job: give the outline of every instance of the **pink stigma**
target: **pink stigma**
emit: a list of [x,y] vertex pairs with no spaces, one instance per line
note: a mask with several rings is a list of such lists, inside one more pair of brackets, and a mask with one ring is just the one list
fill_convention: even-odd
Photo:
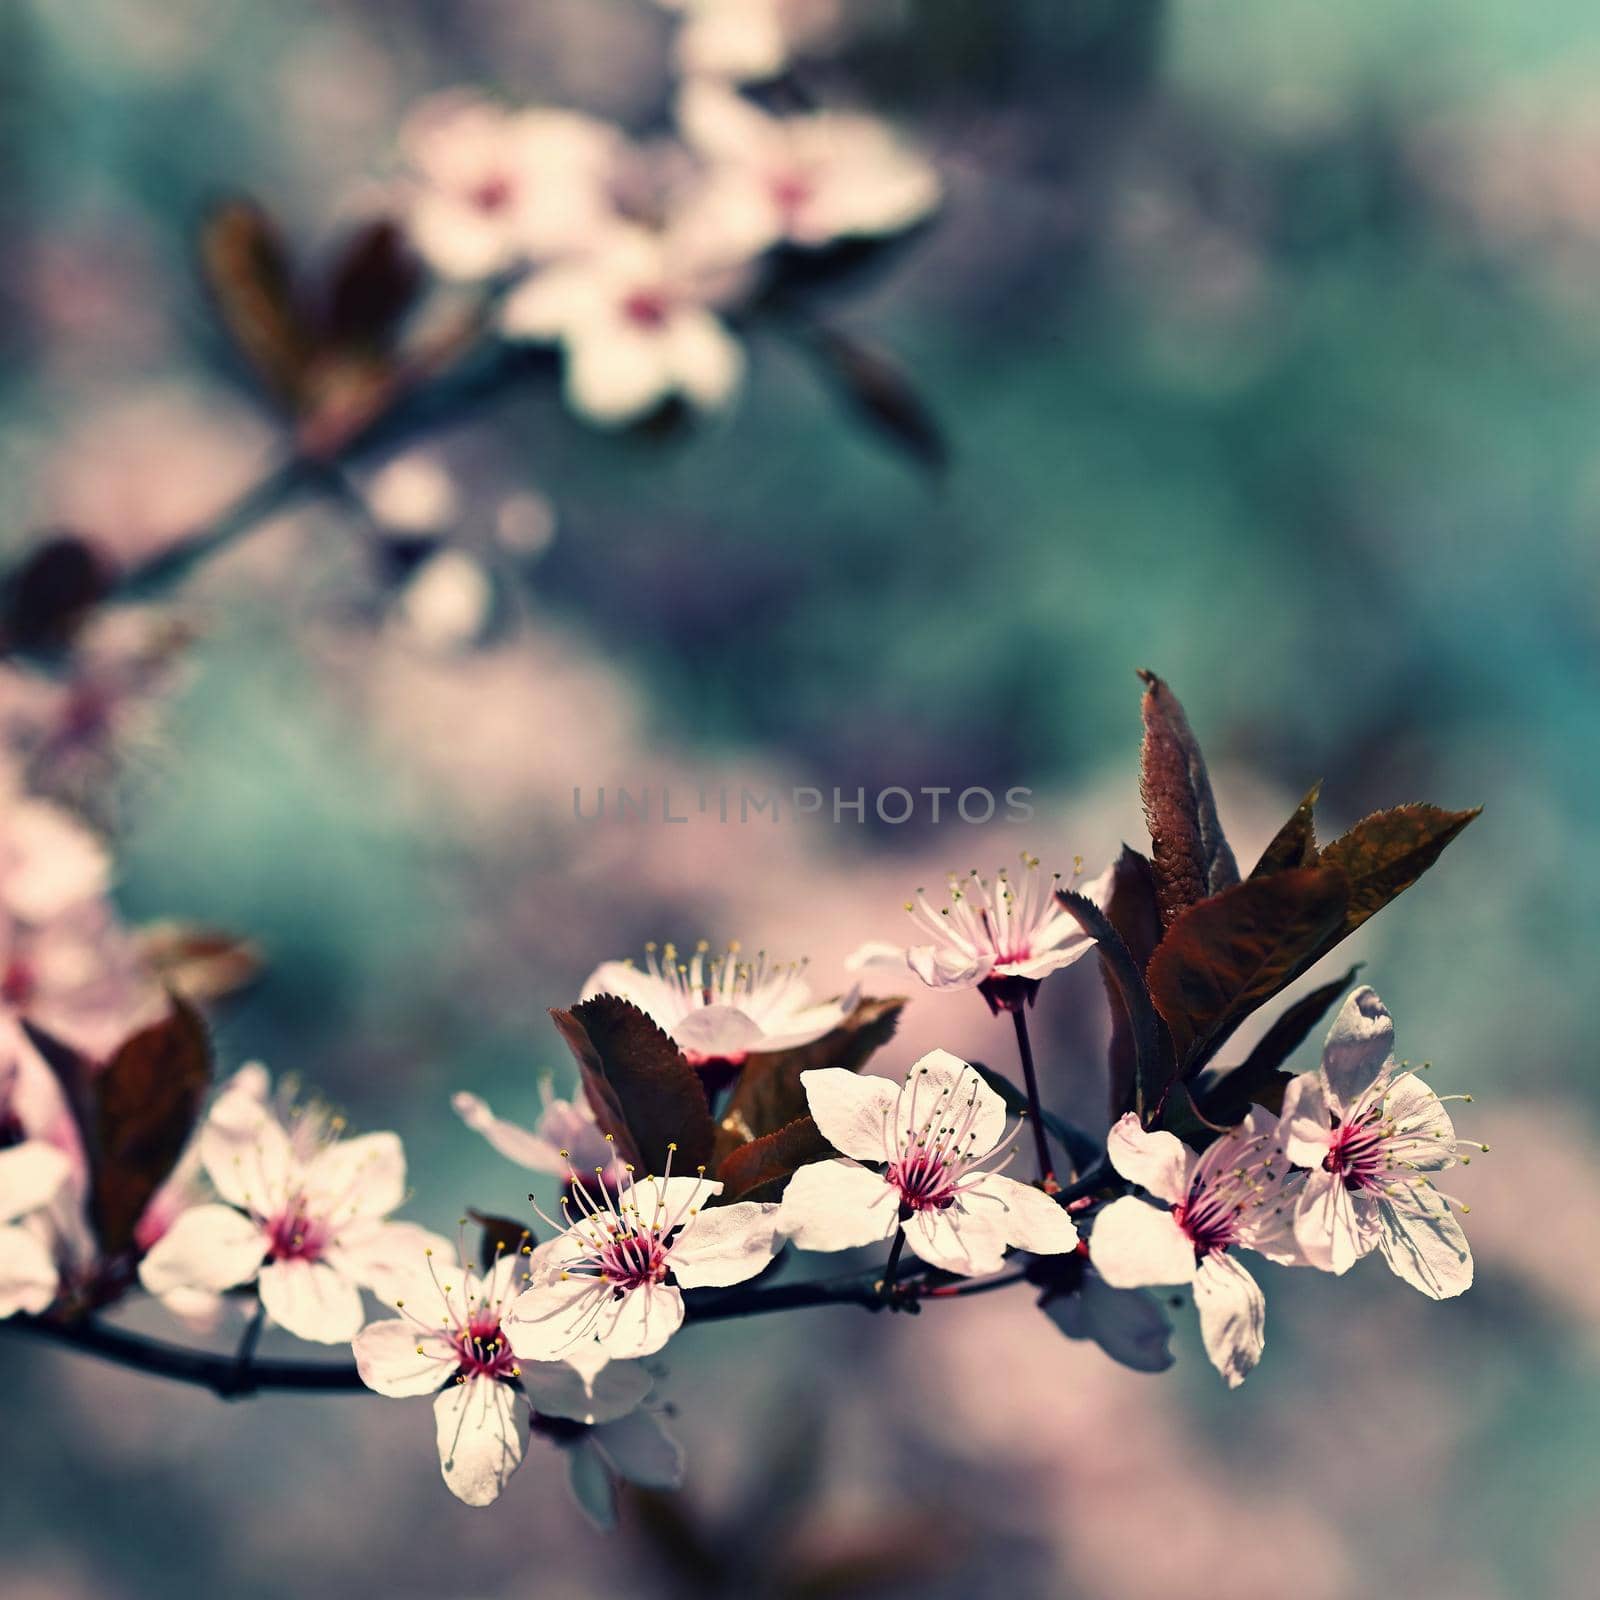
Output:
[[668,1270],[668,1251],[658,1233],[620,1232],[613,1235],[599,1250],[596,1260],[602,1277],[615,1288],[625,1291],[663,1282]]
[[515,1376],[516,1358],[501,1333],[498,1315],[480,1312],[454,1334],[451,1341],[458,1357],[458,1376],[469,1379],[484,1377],[495,1379],[509,1379]]
[[1370,1121],[1341,1124],[1333,1130],[1329,1149],[1322,1168],[1338,1177],[1349,1192],[1382,1187],[1385,1166],[1383,1155],[1383,1139],[1380,1129]]
[[503,175],[497,175],[486,180],[470,191],[469,200],[476,209],[487,214],[494,214],[502,211],[508,207],[513,197],[513,187],[511,181]]
[[902,1209],[914,1213],[930,1210],[943,1210],[952,1205],[959,1191],[955,1168],[947,1161],[925,1149],[914,1147],[887,1168],[886,1179],[901,1193]]
[[268,1253],[273,1261],[303,1260],[311,1263],[319,1260],[327,1240],[327,1230],[323,1225],[307,1217],[302,1210],[297,1208],[274,1219],[268,1230]]

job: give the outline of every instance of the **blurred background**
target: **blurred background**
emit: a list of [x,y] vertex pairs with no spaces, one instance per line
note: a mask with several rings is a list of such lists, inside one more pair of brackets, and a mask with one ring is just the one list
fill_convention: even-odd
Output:
[[[516,387],[358,470],[371,503],[443,482],[450,539],[478,576],[427,597],[377,528],[327,498],[273,519],[183,588],[185,650],[155,714],[130,718],[100,807],[115,835],[126,915],[205,921],[258,941],[266,972],[218,1017],[224,1065],[260,1058],[408,1142],[417,1219],[444,1227],[468,1205],[520,1213],[527,1183],[450,1114],[461,1087],[531,1122],[541,1074],[571,1077],[548,1018],[599,961],[702,936],[809,959],[829,993],[858,942],[902,934],[905,896],[951,867],[998,867],[1023,849],[1095,872],[1124,837],[1139,845],[1137,667],[1158,669],[1187,703],[1242,862],[1320,777],[1324,838],[1376,807],[1417,799],[1486,811],[1429,878],[1351,941],[1398,1022],[1401,1049],[1477,1100],[1458,1123],[1495,1148],[1461,1177],[1478,1283],[1460,1302],[1430,1304],[1369,1260],[1347,1280],[1256,1265],[1269,1302],[1266,1359],[1240,1392],[1226,1393],[1180,1314],[1172,1372],[1143,1377],[1066,1338],[1017,1290],[893,1320],[845,1309],[692,1330],[672,1345],[666,1389],[691,1466],[683,1495],[593,1533],[539,1444],[497,1508],[472,1512],[443,1491],[424,1409],[375,1399],[267,1397],[240,1406],[19,1342],[5,1342],[0,1587],[11,1600],[316,1596],[854,1595],[1231,1596],[1584,1596],[1600,1556],[1592,1492],[1600,1430],[1600,1119],[1589,1008],[1600,929],[1600,696],[1600,15],[1579,0],[1344,0],[846,0],[814,5],[816,92],[890,117],[939,164],[942,215],[829,311],[837,328],[894,353],[948,438],[950,466],[933,475],[884,447],[781,331],[752,329],[746,393],[728,414],[665,436],[587,430],[548,384]],[[368,205],[418,97],[461,82],[590,110],[645,132],[662,118],[675,17],[647,0],[284,0],[23,0],[0,21],[0,538],[71,527],[133,560],[211,519],[279,456],[282,433],[218,338],[193,266],[195,221],[219,192],[254,192],[308,251]],[[1032,824],[577,821],[571,794],[616,786],[1031,787]],[[1044,986],[1035,1035],[1050,1098],[1102,1127],[1103,997],[1088,962]],[[917,993],[881,1071],[936,1043],[1010,1067],[1009,1032],[970,994]],[[24,723],[51,686],[16,680],[1,711]]]

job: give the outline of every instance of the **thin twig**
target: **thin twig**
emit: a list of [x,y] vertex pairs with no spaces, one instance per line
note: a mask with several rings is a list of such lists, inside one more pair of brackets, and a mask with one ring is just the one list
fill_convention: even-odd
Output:
[[1011,1010],[1022,1067],[1038,1161],[1040,1180],[1049,1194],[1055,1192],[1056,1185],[1025,1011],[1020,1004]]

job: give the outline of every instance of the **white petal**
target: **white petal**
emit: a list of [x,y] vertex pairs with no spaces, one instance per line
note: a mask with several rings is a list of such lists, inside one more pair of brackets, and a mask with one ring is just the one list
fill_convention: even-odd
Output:
[[676,383],[666,342],[659,334],[632,332],[624,327],[587,330],[568,340],[565,371],[566,396],[571,409],[600,426],[617,426],[645,417],[675,392]]
[[401,1318],[375,1322],[362,1329],[353,1340],[353,1351],[359,1374],[365,1384],[379,1394],[399,1398],[431,1394],[453,1375],[458,1363],[451,1342],[442,1335]]
[[1128,1288],[1185,1283],[1193,1279],[1196,1271],[1195,1248],[1172,1214],[1129,1195],[1115,1200],[1096,1216],[1089,1239],[1091,1259],[1098,1274],[1113,1287]]
[[1175,1359],[1170,1350],[1171,1323],[1159,1300],[1146,1290],[1113,1289],[1093,1271],[1086,1271],[1077,1293],[1056,1296],[1044,1301],[1043,1310],[1069,1338],[1095,1340],[1109,1357],[1133,1370],[1155,1373],[1169,1369]]
[[683,1298],[678,1289],[670,1284],[657,1284],[631,1290],[611,1302],[603,1311],[596,1330],[596,1340],[611,1359],[618,1360],[644,1357],[659,1351],[681,1327],[685,1312]]
[[965,1129],[960,1141],[964,1153],[978,1159],[993,1150],[1005,1133],[1008,1119],[1004,1101],[967,1062],[940,1048],[919,1057],[908,1072],[900,1104],[898,1132],[903,1136],[922,1127],[940,1094],[947,1096],[947,1110],[940,1117],[941,1123],[957,1122]]
[[1002,1269],[1006,1239],[1003,1216],[995,1206],[967,1213],[954,1206],[944,1210],[930,1209],[918,1212],[904,1223],[907,1248],[930,1265],[965,1276],[983,1276]]
[[683,1480],[684,1461],[682,1449],[663,1429],[655,1413],[646,1409],[639,1409],[620,1419],[600,1424],[594,1430],[592,1442],[612,1470],[624,1480],[646,1488],[673,1489],[680,1487]]
[[803,1166],[793,1174],[783,1196],[776,1221],[778,1231],[802,1249],[821,1251],[843,1250],[887,1239],[895,1230],[899,1195],[881,1176],[847,1160],[829,1160]]
[[721,408],[732,398],[743,378],[745,363],[742,347],[721,322],[708,311],[683,310],[672,318],[668,331],[669,359],[679,389],[698,407],[709,410]]
[[572,1444],[567,1451],[570,1485],[574,1498],[589,1521],[600,1531],[609,1531],[616,1523],[616,1493],[611,1471],[595,1448],[592,1433]]
[[339,1141],[322,1149],[311,1161],[304,1172],[303,1191],[310,1215],[342,1221],[351,1217],[381,1217],[398,1208],[405,1198],[406,1166],[401,1141],[396,1133],[381,1132]]
[[800,1080],[811,1116],[825,1139],[842,1154],[860,1160],[883,1162],[893,1159],[896,1152],[893,1134],[894,1113],[899,1099],[899,1087],[884,1078],[855,1073],[841,1068],[821,1068],[801,1072]]
[[675,1011],[670,993],[661,979],[627,962],[609,961],[601,964],[589,977],[580,991],[582,1001],[604,994],[614,995],[635,1005],[659,1024],[674,1017]]
[[284,1203],[295,1164],[288,1135],[270,1108],[250,1096],[229,1094],[217,1099],[200,1132],[200,1152],[204,1168],[219,1196],[234,1205],[268,1215]]
[[670,1032],[679,1047],[713,1057],[741,1056],[760,1046],[763,1039],[762,1030],[750,1017],[736,1007],[721,1004],[696,1008],[676,1022]]
[[484,1137],[494,1150],[507,1159],[532,1171],[564,1175],[567,1164],[561,1160],[556,1146],[538,1134],[496,1117],[486,1102],[471,1093],[461,1092],[452,1096],[452,1108],[467,1126]]
[[1421,1171],[1437,1171],[1455,1164],[1457,1158],[1455,1129],[1449,1115],[1434,1090],[1417,1074],[1401,1073],[1384,1089],[1382,1107],[1384,1117],[1397,1125],[1387,1145],[1390,1158]]
[[254,1280],[266,1254],[266,1240],[257,1223],[227,1205],[210,1204],[194,1207],[180,1214],[139,1264],[140,1283],[153,1295],[162,1296],[179,1289],[196,1289],[217,1292]]
[[643,1364],[631,1361],[611,1362],[590,1378],[569,1362],[529,1362],[522,1370],[521,1384],[536,1413],[591,1424],[612,1421],[633,1411],[648,1394],[653,1384],[650,1374]]
[[1378,1242],[1369,1222],[1370,1204],[1360,1204],[1337,1177],[1318,1168],[1309,1172],[1296,1204],[1293,1224],[1294,1236],[1310,1266],[1342,1275]]
[[1078,941],[1049,950],[1023,961],[1001,964],[994,969],[1000,973],[1038,980],[1074,964],[1095,949],[1095,941],[1085,937]]
[[776,1232],[779,1205],[744,1202],[703,1210],[691,1219],[671,1247],[670,1264],[673,1277],[682,1288],[721,1287],[743,1282],[767,1267],[778,1247]]
[[483,1506],[494,1502],[521,1462],[523,1454],[523,1417],[515,1393],[509,1386],[491,1378],[479,1378],[451,1384],[439,1394],[434,1406],[438,1452],[444,1481],[453,1494],[466,1505]]
[[429,1273],[430,1263],[445,1264],[455,1262],[459,1249],[453,1241],[415,1224],[385,1222],[359,1219],[340,1231],[323,1258],[354,1283],[370,1289],[388,1304],[415,1291],[412,1286]]
[[45,802],[1,798],[6,808],[6,858],[0,878],[0,905],[22,921],[41,924],[85,902],[102,896],[110,888],[111,862],[108,852],[96,836],[65,811]]
[[1321,1070],[1335,1108],[1343,1110],[1376,1080],[1394,1050],[1394,1020],[1372,988],[1363,985],[1347,996],[1328,1033],[1323,1050]]
[[72,1165],[66,1155],[54,1146],[37,1139],[30,1139],[9,1149],[0,1150],[0,1221],[9,1221],[50,1204],[71,1179]]
[[1377,1208],[1380,1226],[1377,1241],[1389,1266],[1396,1275],[1432,1299],[1445,1299],[1461,1294],[1473,1284],[1473,1266],[1470,1249],[1458,1220],[1441,1199],[1424,1200],[1425,1191],[1418,1189],[1402,1198],[1380,1200]]
[[1075,1249],[1078,1242],[1077,1229],[1065,1209],[1041,1190],[998,1174],[990,1174],[977,1181],[959,1200],[963,1210],[976,1213],[987,1205],[994,1205],[996,1223],[1002,1230],[1006,1244],[1038,1254],[1061,1254]]
[[30,1229],[13,1226],[0,1227],[0,1319],[20,1313],[34,1315],[45,1311],[55,1299],[58,1285],[58,1274],[54,1257],[46,1242]]
[[906,947],[879,941],[870,941],[857,948],[845,961],[845,968],[850,971],[874,971],[904,973],[908,967]]
[[1120,1175],[1171,1205],[1185,1199],[1195,1158],[1176,1136],[1167,1132],[1149,1132],[1143,1128],[1137,1116],[1130,1112],[1123,1115],[1113,1127],[1107,1137],[1107,1152],[1115,1169]]
[[1228,1254],[1213,1252],[1202,1262],[1194,1280],[1194,1296],[1207,1355],[1231,1389],[1238,1386],[1259,1361],[1264,1344],[1264,1295],[1248,1271]]
[[970,988],[982,981],[990,972],[990,963],[984,959],[942,946],[927,945],[910,948],[906,952],[906,960],[912,971],[928,986],[938,989]]
[[261,1302],[273,1321],[297,1337],[310,1342],[335,1344],[352,1342],[363,1325],[364,1313],[360,1292],[356,1285],[328,1264],[300,1259],[270,1263],[261,1269],[258,1288]]
[[597,1313],[611,1292],[602,1280],[582,1275],[560,1276],[558,1271],[537,1281],[512,1303],[503,1325],[513,1352],[522,1360],[545,1361],[563,1359],[576,1344],[592,1341]]
[[1331,1143],[1331,1114],[1324,1085],[1319,1072],[1309,1072],[1296,1076],[1286,1085],[1280,1119],[1280,1128],[1285,1156],[1292,1165],[1314,1169],[1321,1167]]

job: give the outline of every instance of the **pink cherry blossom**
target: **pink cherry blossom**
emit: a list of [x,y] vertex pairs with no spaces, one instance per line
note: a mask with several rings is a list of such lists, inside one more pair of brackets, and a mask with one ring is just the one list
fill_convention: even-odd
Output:
[[823,110],[782,117],[768,114],[742,95],[712,80],[691,80],[679,99],[678,119],[686,141],[710,167],[710,182],[725,215],[742,217],[746,236],[755,247],[782,244],[815,249],[841,240],[898,234],[926,219],[940,204],[940,181],[928,161],[907,148],[885,124],[865,114]]
[[1282,1118],[1287,1159],[1306,1171],[1294,1208],[1294,1235],[1311,1264],[1340,1274],[1376,1247],[1396,1274],[1433,1299],[1454,1297],[1472,1285],[1471,1252],[1449,1199],[1435,1188],[1432,1176],[1463,1160],[1461,1150],[1487,1147],[1458,1140],[1443,1101],[1421,1078],[1393,1060],[1394,1021],[1373,989],[1363,986],[1347,997],[1328,1034],[1319,1069],[1297,1076],[1285,1091]]
[[60,1279],[54,1233],[48,1214],[70,1184],[72,1169],[68,1158],[55,1147],[35,1138],[0,1147],[0,1319],[21,1313],[37,1314],[47,1309],[56,1297]]
[[783,1196],[778,1230],[804,1250],[840,1250],[886,1240],[903,1227],[907,1246],[929,1265],[969,1276],[999,1271],[1008,1245],[1044,1255],[1074,1250],[1078,1234],[1067,1212],[1041,1191],[988,1168],[997,1159],[1004,1166],[1021,1124],[1007,1134],[1004,1102],[966,1062],[937,1049],[913,1064],[903,1085],[835,1068],[807,1070],[801,1076],[811,1114],[823,1136],[846,1157],[806,1165],[794,1174]]
[[385,1221],[405,1197],[405,1160],[398,1136],[389,1132],[342,1139],[343,1121],[316,1113],[303,1114],[288,1126],[274,1108],[247,1094],[231,1094],[215,1103],[200,1134],[200,1163],[220,1200],[192,1207],[175,1218],[140,1264],[140,1279],[150,1293],[164,1298],[179,1290],[215,1293],[254,1282],[267,1315],[296,1336],[314,1342],[346,1343],[363,1325],[362,1287],[380,1290],[413,1271],[427,1249],[449,1243],[412,1224]]
[[665,8],[682,14],[675,50],[678,65],[685,74],[714,76],[751,82],[773,78],[782,72],[797,53],[813,54],[832,42],[844,23],[842,0],[659,0]]
[[435,1256],[393,1302],[401,1317],[369,1323],[353,1340],[360,1377],[375,1392],[397,1398],[433,1395],[439,1463],[446,1486],[463,1502],[476,1507],[493,1503],[522,1460],[528,1430],[567,1450],[575,1491],[586,1506],[608,1507],[612,1474],[652,1488],[676,1488],[681,1480],[681,1455],[650,1412],[641,1410],[653,1381],[639,1363],[615,1362],[587,1370],[560,1360],[523,1365],[509,1347],[504,1328],[506,1310],[528,1280],[526,1256],[501,1256],[487,1273]]
[[838,1027],[856,1006],[859,991],[818,1003],[805,979],[805,962],[770,963],[763,950],[753,961],[743,960],[737,943],[715,956],[703,940],[685,961],[674,945],[647,945],[644,969],[629,962],[607,961],[584,984],[583,999],[611,993],[638,1006],[680,1046],[689,1061],[714,1077],[719,1067],[737,1068],[751,1054],[787,1050],[811,1043]]
[[627,1180],[616,1194],[576,1185],[563,1203],[565,1230],[533,1253],[529,1286],[514,1304],[506,1323],[512,1348],[519,1357],[533,1361],[568,1360],[585,1367],[601,1361],[641,1357],[661,1349],[682,1324],[685,1312],[682,1289],[736,1285],[762,1271],[776,1251],[776,1205],[743,1202],[709,1207],[723,1185],[702,1177],[672,1176]]
[[569,1101],[555,1097],[549,1079],[540,1081],[542,1111],[533,1131],[496,1117],[486,1102],[477,1096],[463,1091],[453,1096],[452,1107],[470,1129],[482,1135],[501,1156],[532,1171],[556,1176],[565,1184],[598,1180],[615,1189],[625,1177],[625,1169],[611,1141],[600,1129],[586,1099]]
[[1164,1205],[1129,1195],[1116,1200],[1097,1214],[1090,1237],[1090,1256],[1096,1272],[1113,1288],[1192,1284],[1207,1354],[1230,1387],[1237,1387],[1259,1361],[1264,1342],[1264,1299],[1255,1281],[1230,1252],[1242,1246],[1289,1264],[1298,1258],[1288,1233],[1290,1204],[1283,1191],[1287,1172],[1275,1116],[1257,1106],[1240,1127],[1214,1141],[1198,1156],[1170,1132],[1147,1132],[1132,1113],[1123,1116],[1108,1135],[1108,1154],[1117,1172]]
[[[928,986],[939,989],[978,988],[994,1011],[1016,1009],[1033,1002],[1043,978],[1078,961],[1095,947],[1073,915],[1059,907],[1054,892],[1066,886],[1058,874],[1044,875],[1037,858],[1024,853],[1022,873],[1014,878],[1003,868],[992,882],[974,870],[962,878],[952,873],[948,881],[949,905],[936,907],[921,888],[905,907],[925,942],[906,947],[877,942],[862,945],[845,963],[851,970],[911,971]],[[1111,868],[1080,891],[1103,908],[1110,892]]]

